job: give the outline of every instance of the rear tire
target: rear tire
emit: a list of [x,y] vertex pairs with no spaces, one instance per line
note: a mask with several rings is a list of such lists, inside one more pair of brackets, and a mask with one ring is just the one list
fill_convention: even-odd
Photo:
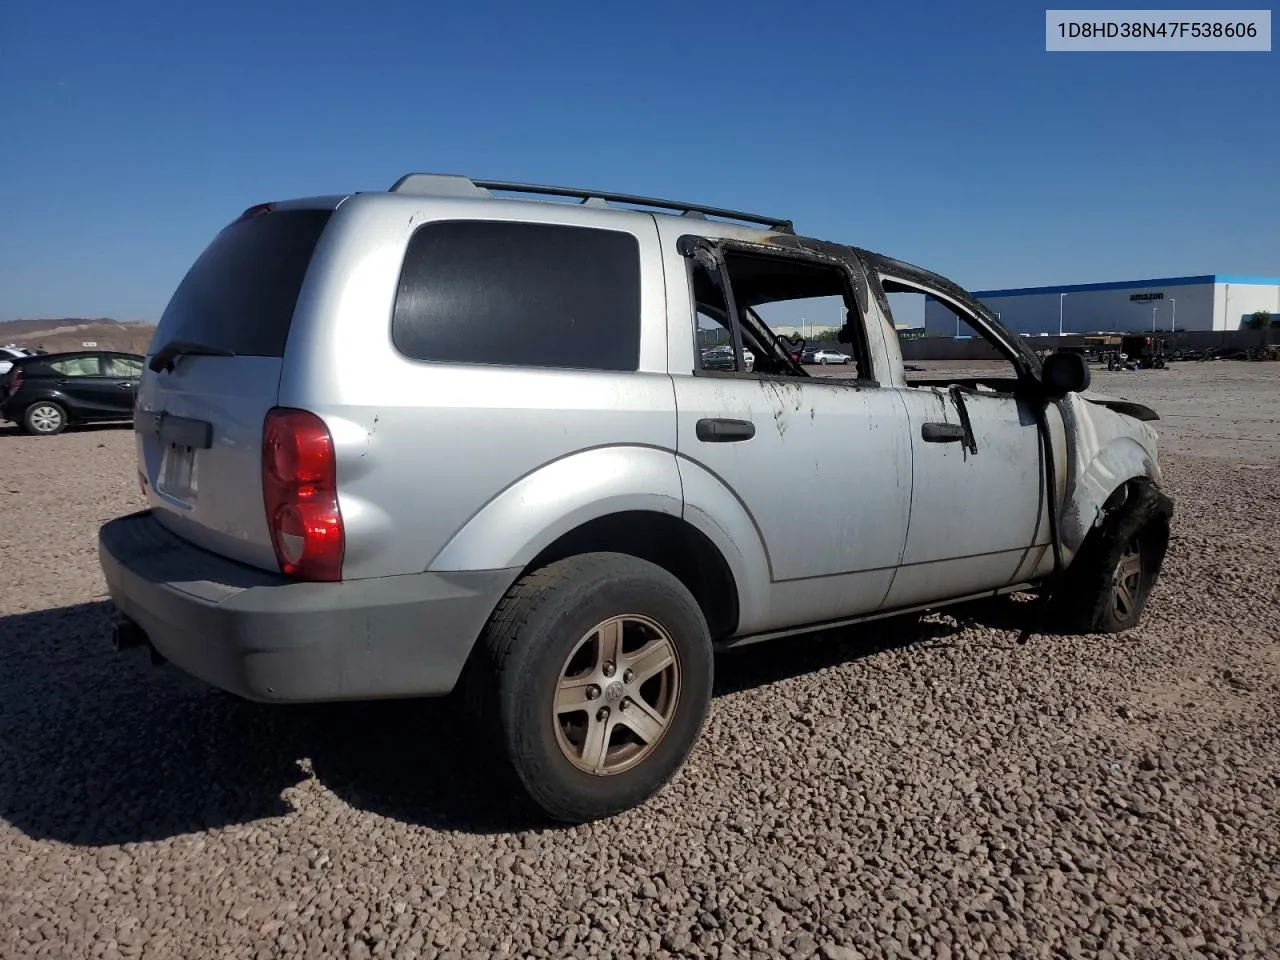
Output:
[[69,423],[65,409],[53,401],[37,401],[26,408],[23,415],[23,429],[30,434],[40,436],[51,436],[61,433]]
[[592,553],[561,560],[521,578],[500,602],[476,653],[483,661],[473,673],[471,705],[490,721],[523,788],[536,805],[556,821],[579,823],[604,818],[642,804],[659,791],[684,763],[700,731],[710,701],[713,673],[712,645],[705,617],[694,598],[677,578],[654,564],[621,554]]
[[1148,599],[1161,571],[1169,540],[1172,502],[1149,483],[1133,487],[1100,527],[1092,531],[1065,573],[1063,582],[1053,598],[1058,620],[1078,633],[1118,633],[1133,628],[1141,619]]

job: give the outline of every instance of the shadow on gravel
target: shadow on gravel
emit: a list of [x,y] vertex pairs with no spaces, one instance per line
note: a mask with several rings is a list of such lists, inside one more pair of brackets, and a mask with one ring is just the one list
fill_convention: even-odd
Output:
[[[172,668],[154,670],[142,655],[117,655],[109,645],[110,603],[99,602],[0,617],[0,813],[0,817],[30,837],[88,846],[139,842],[289,814],[294,808],[281,794],[311,776],[351,806],[406,822],[442,829],[485,834],[545,826],[453,699],[293,706],[256,705],[204,686]],[[886,650],[942,640],[962,629],[954,624],[905,617],[740,649],[717,657],[716,695],[769,684]]]
[[722,653],[717,659],[715,693],[721,695],[768,684],[846,663],[884,651],[924,645],[934,648],[951,645],[946,641],[971,625],[996,630],[1021,632],[1027,626],[1052,632],[1052,625],[1038,621],[1035,601],[1030,595],[1018,594],[972,601],[943,609],[941,619],[928,619],[918,614],[907,614],[861,624],[751,645]]
[[755,644],[724,652],[717,657],[716,666],[715,695],[722,695],[778,682],[794,677],[850,662],[885,651],[905,648],[950,637],[962,629],[953,623],[924,620],[917,616],[905,615],[872,622]]
[[465,832],[496,832],[535,826],[534,813],[472,734],[453,701],[410,701],[291,706],[253,704],[209,688],[170,668],[155,670],[143,656],[116,654],[109,645],[110,603],[101,602],[0,617],[0,800],[0,816],[29,837],[91,846],[146,841],[288,814],[293,808],[281,792],[308,779],[307,763],[322,784],[352,806],[412,823]]

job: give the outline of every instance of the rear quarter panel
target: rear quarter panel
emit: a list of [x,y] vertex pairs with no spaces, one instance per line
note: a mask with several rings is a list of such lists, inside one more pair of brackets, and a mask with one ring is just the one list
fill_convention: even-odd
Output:
[[[665,371],[666,337],[662,268],[652,216],[499,200],[440,200],[398,195],[353,196],[339,211],[297,309],[306,322],[294,322],[280,383],[279,404],[313,410],[328,422],[338,453],[339,496],[346,532],[345,578],[408,574],[430,569],[494,569],[517,565],[572,523],[639,504],[634,491],[650,490],[649,508],[678,511],[678,473],[675,467],[676,426],[673,387]],[[401,264],[412,232],[427,221],[457,218],[581,224],[631,232],[639,241],[642,270],[640,368],[635,374],[415,361],[400,354],[391,340],[391,321]]]
[[[139,386],[134,431],[138,469],[146,480],[146,500],[162,524],[178,535],[206,549],[264,569],[279,569],[268,529],[260,479],[263,415],[275,403],[281,360],[273,357],[225,357],[187,356],[169,373],[158,373],[145,368]],[[184,504],[161,493],[158,484],[166,446],[147,424],[158,413],[204,420],[217,425],[211,451],[198,451],[201,492],[195,504]]]

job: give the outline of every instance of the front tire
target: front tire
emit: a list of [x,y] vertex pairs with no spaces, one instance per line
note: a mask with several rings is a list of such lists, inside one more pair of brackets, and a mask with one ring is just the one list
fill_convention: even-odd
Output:
[[67,411],[54,401],[37,401],[27,407],[23,415],[23,427],[27,433],[40,436],[49,436],[61,433],[68,424]]
[[1169,540],[1172,502],[1149,483],[1132,488],[1099,529],[1092,531],[1064,575],[1064,581],[1055,598],[1060,618],[1070,628],[1083,633],[1118,633],[1135,627],[1141,619],[1148,599],[1161,571]]
[[696,740],[710,702],[713,672],[712,646],[706,620],[695,599],[678,579],[657,565],[622,554],[593,553],[560,560],[518,580],[500,604],[482,640],[483,669],[476,678],[494,694],[478,698],[481,707],[494,713],[507,756],[527,795],[552,819],[573,823],[594,821],[642,804],[661,789],[685,761]]

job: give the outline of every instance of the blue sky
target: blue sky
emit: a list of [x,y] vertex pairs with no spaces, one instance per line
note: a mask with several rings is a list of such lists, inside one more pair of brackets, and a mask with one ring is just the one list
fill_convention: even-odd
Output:
[[6,0],[0,17],[0,320],[68,315],[156,320],[183,272],[217,230],[249,204],[273,198],[386,187],[409,169],[463,172],[477,177],[571,184],[689,200],[792,217],[801,233],[867,246],[938,270],[972,289],[1208,273],[1280,275],[1280,64],[1275,53],[1048,54],[1044,50],[1044,6],[1004,3],[945,5],[747,2],[545,3],[181,3]]

